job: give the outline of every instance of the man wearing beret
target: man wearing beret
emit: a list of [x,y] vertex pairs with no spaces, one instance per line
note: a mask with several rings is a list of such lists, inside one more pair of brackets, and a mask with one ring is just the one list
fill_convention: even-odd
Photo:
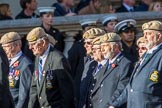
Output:
[[9,85],[10,91],[12,95],[14,101],[15,107],[16,108],[27,108],[29,97],[29,91],[31,83],[32,78],[32,74],[34,67],[30,60],[22,53],[21,48],[22,47],[21,38],[19,34],[15,32],[11,32],[4,34],[1,38],[0,43],[1,43],[4,50],[7,55],[9,62],[9,73],[8,77],[9,81]]
[[126,58],[127,58],[131,61],[134,62],[138,61],[138,50],[137,50],[138,48],[136,44],[136,36],[135,38],[136,29],[135,27],[136,21],[132,19],[126,19],[128,20],[124,20],[116,24],[115,29],[116,32],[120,35],[122,43],[122,52]]
[[29,32],[27,36],[27,40],[29,44],[29,49],[32,50],[33,54],[36,56],[34,73],[32,78],[32,82],[30,90],[30,96],[28,108],[34,108],[34,106],[39,104],[40,107],[45,108],[73,108],[73,82],[70,73],[70,67],[67,60],[63,55],[62,53],[58,51],[50,44],[49,35],[45,33],[45,31],[40,27],[36,27]]
[[[87,107],[88,108],[88,107],[90,104],[90,100],[89,98],[91,89],[93,89],[94,84],[92,83],[96,83],[92,81],[93,79],[93,71],[94,73],[96,66],[97,68],[97,60],[96,62],[93,58],[93,51],[92,49],[93,45],[92,43],[95,38],[104,34],[105,33],[102,29],[96,28],[92,28],[90,29],[83,34],[84,42],[85,43],[84,46],[86,50],[87,56],[85,58],[85,63],[83,73],[81,78],[80,89],[80,94],[79,107],[77,108],[82,108],[87,104],[86,108]],[[98,56],[95,56],[95,59],[97,59],[96,57]]]
[[145,39],[146,45],[146,46],[148,50],[143,58],[141,62],[139,62],[137,66],[135,68],[131,78],[130,77],[130,82],[129,82],[127,87],[124,91],[120,96],[121,97],[118,98],[111,104],[112,106],[108,108],[120,107],[118,106],[122,105],[126,100],[127,102],[127,108],[162,108],[162,83],[162,38],[162,23],[159,21],[149,21],[151,22],[144,23],[142,26],[143,31]]
[[80,95],[79,97],[79,92],[81,79],[85,64],[85,61],[84,63],[86,56],[86,50],[84,46],[84,41],[82,37],[84,36],[82,36],[83,34],[81,33],[83,33],[90,29],[94,27],[96,27],[96,20],[87,19],[85,20],[81,20],[80,23],[82,28],[82,32],[79,33],[76,37],[75,40],[76,40],[73,45],[68,52],[68,59],[70,63],[73,77],[75,81],[74,80],[76,92],[75,93],[77,94],[75,94],[77,102],[75,103],[78,103],[79,99]]
[[[101,45],[101,49],[102,53],[107,60],[108,58],[108,64],[104,67],[106,67],[102,74],[97,81],[95,86],[92,92],[92,100],[93,108],[108,108],[108,104],[113,100],[120,96],[120,95],[125,88],[129,80],[129,78],[133,69],[132,67],[133,67],[132,63],[125,57],[123,55],[121,51],[122,46],[121,45],[121,39],[119,35],[115,33],[108,33],[100,37]],[[124,108],[127,106],[123,105],[123,106],[119,108]]]
[[[73,45],[68,52],[68,59],[71,65],[72,71],[73,74],[77,81],[79,79],[80,81],[81,78],[81,77],[84,67],[84,58],[86,55],[86,49],[84,47],[84,41],[82,37],[83,37],[82,35],[84,34],[81,34],[84,33],[88,30],[92,28],[96,27],[96,20],[87,19],[85,20],[80,21],[81,26],[82,28],[82,32],[83,33],[78,33],[80,34],[76,37],[78,38],[79,37],[80,39],[79,42],[77,38],[76,40]],[[79,80],[79,84],[80,82]]]
[[1,46],[0,44],[0,107],[3,108],[14,108],[14,105],[13,100],[11,94],[9,90],[9,83],[8,79],[9,67],[8,59],[2,47]]
[[95,68],[91,73],[92,73],[92,76],[91,81],[89,87],[88,97],[86,107],[89,108],[93,108],[92,103],[92,92],[94,88],[101,76],[101,75],[106,68],[107,62],[108,64],[107,59],[106,60],[102,54],[101,49],[101,47],[100,36],[104,35],[102,34],[99,35],[98,33],[98,38],[97,36],[94,40],[93,38],[92,45],[93,45],[92,48],[92,53],[94,61],[98,62],[97,63],[96,67]]

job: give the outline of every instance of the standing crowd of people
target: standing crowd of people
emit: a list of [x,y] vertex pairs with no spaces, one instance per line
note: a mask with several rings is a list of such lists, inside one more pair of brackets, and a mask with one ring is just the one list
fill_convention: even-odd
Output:
[[[76,14],[69,8],[65,8],[71,13],[65,13],[68,11],[60,11],[65,4],[69,6],[73,4],[67,4],[67,0],[58,0],[58,3],[52,5],[59,9],[55,9],[52,7],[42,7],[38,8],[40,14],[39,16],[34,13],[36,5],[36,0],[29,2],[24,2],[24,0],[20,0],[20,4],[24,8],[16,18],[26,17],[27,18],[40,17],[42,23],[40,27],[36,27],[29,31],[25,37],[25,44],[21,41],[24,41],[18,33],[13,31],[3,34],[0,40],[0,108],[162,108],[162,30],[162,22],[155,20],[143,23],[141,28],[144,34],[140,38],[136,37],[137,32],[136,25],[136,20],[132,19],[127,19],[120,21],[118,20],[117,16],[111,15],[107,15],[99,19],[103,25],[103,29],[97,27],[97,20],[87,19],[79,21],[82,28],[81,40],[75,42],[68,52],[68,59],[63,54],[64,46],[63,35],[59,30],[53,27],[53,19],[55,14],[59,16],[64,15],[70,16]],[[136,8],[132,6],[127,6],[126,3],[130,4],[129,0],[121,0],[124,2],[122,7],[126,7],[132,9],[140,9],[140,6]],[[92,0],[90,4],[91,5],[95,2],[95,6],[99,6],[96,2],[102,1],[103,6],[104,5],[103,0]],[[89,8],[95,13],[103,9],[94,11],[91,6],[87,6],[80,13]],[[118,11],[122,11],[121,7]],[[156,5],[157,8],[160,5]]]

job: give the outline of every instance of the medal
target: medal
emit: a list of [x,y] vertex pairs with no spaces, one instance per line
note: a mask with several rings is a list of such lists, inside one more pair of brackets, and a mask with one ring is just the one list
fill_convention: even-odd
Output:
[[45,76],[45,71],[43,71],[42,76]]
[[52,88],[52,84],[50,80],[47,80],[46,84],[46,88],[51,89]]
[[16,75],[15,80],[18,80],[20,78],[17,76]]
[[13,78],[9,80],[9,85],[12,89],[14,86],[14,82]]
[[36,69],[34,73],[35,73],[35,80],[37,80],[38,76],[38,71]]
[[8,78],[9,78],[10,81],[13,77],[11,75],[10,74]]

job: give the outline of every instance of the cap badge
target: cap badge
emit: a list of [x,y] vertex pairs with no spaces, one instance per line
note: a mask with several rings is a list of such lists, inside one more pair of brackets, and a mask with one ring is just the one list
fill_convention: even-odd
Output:
[[131,27],[131,26],[130,22],[127,22],[127,27]]

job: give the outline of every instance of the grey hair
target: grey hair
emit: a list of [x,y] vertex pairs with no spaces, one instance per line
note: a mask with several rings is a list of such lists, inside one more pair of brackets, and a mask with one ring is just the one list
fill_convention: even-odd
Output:
[[122,44],[119,40],[118,42],[110,42],[111,47],[112,47],[117,44],[118,45],[120,50],[122,49]]

